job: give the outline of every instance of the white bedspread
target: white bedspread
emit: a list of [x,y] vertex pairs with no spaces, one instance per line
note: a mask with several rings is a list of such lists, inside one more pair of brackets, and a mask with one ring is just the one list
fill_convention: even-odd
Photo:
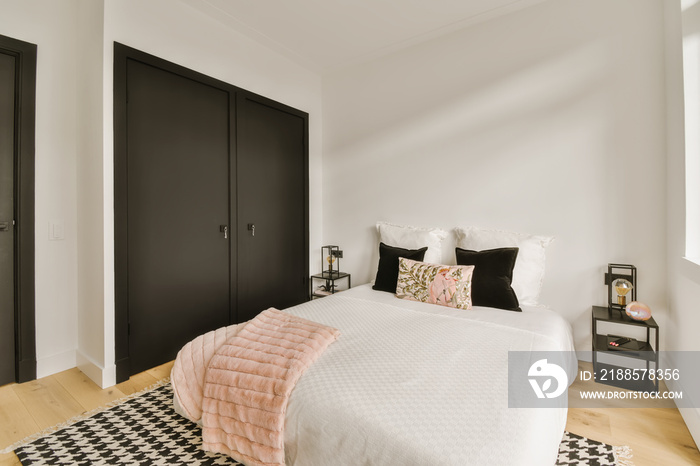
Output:
[[508,409],[507,379],[508,350],[574,351],[570,326],[561,316],[547,309],[525,307],[522,313],[476,307],[468,311],[397,299],[392,294],[375,291],[366,285],[328,297],[290,308],[284,311],[340,329],[342,335],[301,378],[291,395],[286,418],[285,451],[287,465],[508,465],[553,465],[566,420],[566,409]]

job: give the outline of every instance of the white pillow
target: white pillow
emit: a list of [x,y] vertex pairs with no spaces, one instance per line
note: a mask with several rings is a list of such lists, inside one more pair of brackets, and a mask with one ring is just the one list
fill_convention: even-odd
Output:
[[379,221],[376,226],[379,234],[380,241],[390,246],[398,247],[406,249],[419,249],[426,246],[428,247],[424,257],[424,262],[436,264],[440,264],[442,259],[441,244],[447,235],[447,232],[438,228],[420,228],[409,226],[402,226]]
[[459,248],[478,251],[506,247],[518,247],[519,250],[513,272],[512,287],[516,294],[521,305],[537,305],[543,281],[545,265],[545,249],[555,237],[545,236],[538,236],[527,234],[495,230],[488,230],[472,227],[455,228],[457,244]]

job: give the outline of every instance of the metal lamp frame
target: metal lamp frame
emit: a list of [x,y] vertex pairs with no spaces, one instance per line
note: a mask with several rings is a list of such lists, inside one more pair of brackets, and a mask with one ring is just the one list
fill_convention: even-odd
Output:
[[605,275],[605,283],[608,287],[608,306],[609,312],[616,310],[624,313],[626,306],[618,304],[613,298],[618,295],[617,294],[613,286],[613,282],[620,278],[626,279],[632,283],[631,297],[628,301],[628,303],[637,300],[637,270],[635,266],[630,264],[621,264],[609,263],[607,272]]

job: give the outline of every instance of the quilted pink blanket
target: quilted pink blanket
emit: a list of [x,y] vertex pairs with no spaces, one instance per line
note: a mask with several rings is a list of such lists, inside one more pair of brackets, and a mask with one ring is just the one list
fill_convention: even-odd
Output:
[[292,390],[303,373],[339,335],[338,330],[270,308],[246,323],[219,329],[201,336],[186,345],[178,354],[171,376],[175,397],[185,415],[193,421],[203,420],[203,449],[210,451],[224,453],[249,466],[260,465],[284,465],[284,424],[286,407]]

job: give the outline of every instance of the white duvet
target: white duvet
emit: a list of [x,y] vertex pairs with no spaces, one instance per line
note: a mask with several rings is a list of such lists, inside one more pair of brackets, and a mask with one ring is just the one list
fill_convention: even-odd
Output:
[[291,395],[286,416],[285,451],[287,465],[519,465],[554,465],[566,420],[566,409],[540,409],[508,408],[508,350],[574,351],[570,326],[562,317],[550,310],[524,307],[522,313],[476,307],[468,311],[398,299],[393,294],[376,291],[365,285],[335,295],[290,308],[284,311],[340,329],[342,335],[301,378]]

